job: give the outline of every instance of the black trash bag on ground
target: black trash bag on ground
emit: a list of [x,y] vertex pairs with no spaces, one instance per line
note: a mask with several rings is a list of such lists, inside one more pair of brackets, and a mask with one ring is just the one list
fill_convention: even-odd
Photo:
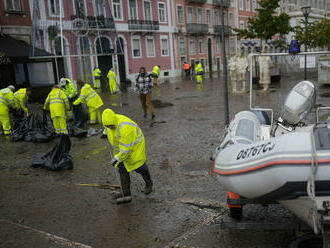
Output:
[[45,153],[38,153],[33,156],[32,163],[32,167],[37,168],[39,167],[42,168],[53,171],[66,170],[71,170],[73,169],[73,165],[72,158],[69,154],[71,146],[71,142],[69,137],[68,135],[64,135],[62,134],[59,139],[55,145],[49,152]]
[[73,105],[73,112],[75,121],[78,121],[82,123],[87,123],[89,119],[89,115],[87,109],[87,108],[84,104],[81,104],[77,105]]
[[50,113],[44,113],[43,119],[42,121],[40,115],[36,114],[32,114],[25,118],[21,120],[17,128],[12,131],[10,138],[11,141],[14,142],[23,140],[27,142],[48,142],[54,138],[55,136],[55,132],[49,115],[49,117],[46,116]]
[[79,137],[86,137],[88,132],[82,128],[82,126],[81,122],[74,121],[68,124],[68,131],[70,136]]
[[12,128],[13,130],[17,129],[20,123],[24,118],[25,117],[25,113],[23,109],[12,109],[11,107],[10,112],[12,124]]

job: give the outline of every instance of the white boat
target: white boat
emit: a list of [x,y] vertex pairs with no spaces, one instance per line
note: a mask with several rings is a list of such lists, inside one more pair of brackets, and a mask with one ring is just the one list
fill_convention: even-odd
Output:
[[330,118],[324,123],[304,124],[304,119],[314,106],[316,97],[316,90],[314,84],[308,81],[302,81],[295,86],[288,95],[285,102],[281,116],[275,123],[264,111],[253,109],[237,113],[227,128],[226,133],[215,153],[214,171],[225,189],[238,195],[243,198],[253,199],[260,201],[277,201],[290,210],[314,229],[315,233],[326,232],[330,222]]

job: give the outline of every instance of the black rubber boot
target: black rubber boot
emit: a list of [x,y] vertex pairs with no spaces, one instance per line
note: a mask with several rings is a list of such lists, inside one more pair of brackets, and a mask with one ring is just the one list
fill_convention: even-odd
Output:
[[123,163],[120,163],[118,166],[119,170],[120,178],[122,193],[120,197],[116,199],[116,203],[118,204],[122,204],[131,202],[132,200],[130,188],[130,178],[129,174],[126,169]]
[[120,204],[130,203],[132,201],[132,197],[130,196],[126,196],[116,199],[116,203],[119,205]]
[[148,194],[150,194],[153,190],[153,182],[152,182],[148,167],[147,166],[145,163],[144,165],[143,165],[137,169],[136,168],[136,172],[140,174],[145,182],[145,188],[143,192],[147,195]]

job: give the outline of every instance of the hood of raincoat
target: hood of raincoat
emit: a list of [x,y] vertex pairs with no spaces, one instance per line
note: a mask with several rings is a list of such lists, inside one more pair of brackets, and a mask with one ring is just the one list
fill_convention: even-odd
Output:
[[117,117],[114,111],[108,108],[109,109],[105,109],[102,114],[102,122],[104,126],[110,125],[114,125],[117,126],[118,124],[118,122]]

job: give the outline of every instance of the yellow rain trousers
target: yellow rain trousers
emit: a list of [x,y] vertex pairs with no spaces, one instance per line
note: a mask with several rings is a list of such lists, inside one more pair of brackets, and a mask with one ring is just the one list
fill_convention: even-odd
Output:
[[109,83],[110,93],[113,94],[116,92],[116,75],[114,71],[110,70],[109,71],[107,75],[107,79],[108,77]]
[[0,90],[0,134],[5,133],[3,134],[8,135],[11,133],[11,129],[9,113],[9,107],[18,108],[18,106],[13,93],[9,88],[5,88],[5,89]]
[[22,88],[20,89],[14,93],[14,96],[18,106],[19,106],[21,110],[22,109],[25,113],[26,115],[28,112],[28,110],[26,106],[28,99],[28,97],[26,93],[26,88]]
[[79,98],[72,104],[74,105],[78,105],[82,103],[86,103],[87,106],[90,114],[90,124],[96,124],[101,122],[101,116],[99,108],[103,105],[103,102],[101,98],[92,88],[89,84],[85,83],[86,84],[82,87],[81,92]]
[[100,83],[101,75],[101,70],[99,68],[95,68],[97,69],[94,69],[94,81],[95,79],[94,88],[96,90],[100,89],[101,85]]
[[146,161],[145,139],[141,129],[136,123],[124,115],[116,114],[110,109],[103,110],[102,118],[103,126],[111,125],[115,125],[116,127],[114,130],[107,128],[107,133],[108,139],[111,145],[114,149],[113,150],[115,157],[119,162],[123,162],[125,167],[128,172],[135,170],[143,165]]
[[59,134],[68,134],[67,126],[66,121],[66,111],[69,111],[70,107],[68,99],[65,93],[61,90],[57,88],[53,88],[50,93],[49,93],[44,105],[44,109],[46,110],[50,110],[50,112],[54,128],[56,133]]

